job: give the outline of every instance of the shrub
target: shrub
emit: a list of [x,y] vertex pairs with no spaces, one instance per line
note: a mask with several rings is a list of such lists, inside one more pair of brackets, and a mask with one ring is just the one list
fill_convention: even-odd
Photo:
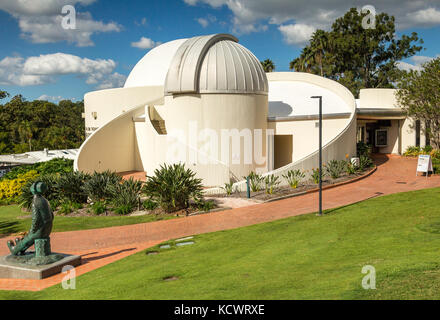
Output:
[[18,199],[19,206],[28,210],[31,210],[32,203],[33,199],[33,195],[30,190],[32,184],[37,181],[41,181],[45,183],[48,189],[42,194],[50,203],[52,209],[55,210],[59,206],[62,199],[59,192],[57,188],[58,182],[59,177],[54,174],[48,174],[40,176],[33,180],[28,181],[22,188],[22,192]]
[[353,164],[351,161],[347,161],[346,166],[346,170],[347,174],[351,175],[357,173],[357,172],[359,169],[359,167],[354,165]]
[[37,163],[32,165],[25,165],[19,166],[14,168],[3,176],[0,180],[4,180],[6,179],[11,180],[17,178],[19,174],[24,174],[29,171],[36,171],[38,174],[43,175],[59,173],[72,172],[73,170],[73,160],[61,158],[56,158],[49,161]]
[[290,187],[293,188],[297,188],[299,184],[305,177],[305,175],[301,170],[297,169],[298,170],[290,170],[284,175],[283,176],[287,181]]
[[361,171],[371,167],[373,166],[373,162],[371,158],[370,157],[362,156],[360,158],[359,164],[359,168]]
[[[312,170],[312,174],[311,176],[315,184],[319,184],[319,172],[320,172],[319,168],[313,169]],[[325,176],[325,172],[323,170],[322,175],[323,178]]]
[[148,199],[144,201],[142,205],[145,210],[151,211],[155,210],[159,206],[157,202],[152,201],[151,199]]
[[233,182],[229,182],[231,183],[225,183],[223,188],[222,186],[222,189],[224,189],[227,195],[231,195],[233,192]]
[[30,181],[34,181],[38,177],[38,173],[34,170],[29,171],[24,173],[17,174],[17,178],[11,180],[5,179],[0,181],[0,199],[8,199],[10,200],[15,199],[22,194],[23,187]]
[[208,201],[202,201],[204,200],[200,201],[197,204],[198,209],[202,210],[206,212],[207,212],[215,208],[215,204],[212,200]]
[[106,202],[98,201],[94,203],[91,206],[92,211],[95,215],[99,215],[107,211],[107,209],[105,203]]
[[422,151],[420,147],[412,146],[408,146],[404,153],[404,156],[418,156]]
[[257,192],[261,190],[263,182],[264,182],[264,177],[262,177],[262,175],[252,172],[247,176],[249,177],[244,177],[245,179],[249,178],[249,182],[250,188],[252,192]]
[[422,153],[425,154],[430,154],[432,152],[433,148],[432,146],[428,145],[427,145],[422,149]]
[[56,187],[60,197],[69,200],[73,202],[82,203],[87,203],[87,195],[84,190],[84,185],[86,181],[90,178],[90,176],[81,172],[77,171],[69,172],[63,174],[59,176]]
[[189,169],[185,169],[184,164],[178,164],[168,165],[164,164],[154,171],[154,177],[147,176],[147,181],[143,190],[149,198],[156,202],[167,212],[171,212],[187,208],[191,199],[197,202],[203,200],[202,192],[203,188],[201,179],[195,177],[195,173]]
[[131,205],[127,204],[126,205],[122,205],[117,207],[114,209],[115,213],[116,213],[120,215],[126,215],[131,213],[132,211],[133,213],[133,207]]
[[107,170],[107,171],[99,173],[100,172],[94,172],[90,177],[84,184],[84,191],[92,201],[96,202],[110,199],[112,196],[111,187],[121,183],[122,177],[113,172]]
[[332,160],[328,162],[325,168],[326,170],[326,174],[330,176],[332,179],[336,179],[340,177],[342,173],[346,171],[347,164],[346,161],[342,160],[338,161],[339,160]]
[[58,212],[61,214],[68,214],[73,212],[72,202],[68,201],[68,200],[62,203],[61,202],[60,208]]
[[143,185],[141,181],[134,180],[133,178],[128,179],[130,180],[125,180],[121,183],[116,184],[110,187],[111,197],[111,201],[114,206],[118,209],[119,208],[121,210],[115,211],[121,214],[125,214],[129,213],[133,211],[140,206],[140,197]]
[[267,176],[266,177],[264,181],[265,181],[265,190],[267,194],[273,194],[274,191],[276,187],[280,184],[279,177],[272,174]]
[[357,145],[357,155],[358,157],[363,156],[370,156],[371,152],[371,145],[369,145],[363,142],[358,142]]

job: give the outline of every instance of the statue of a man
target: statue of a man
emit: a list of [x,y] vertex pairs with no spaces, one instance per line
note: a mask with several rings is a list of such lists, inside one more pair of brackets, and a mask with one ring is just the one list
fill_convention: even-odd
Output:
[[35,182],[30,189],[33,195],[32,212],[32,224],[29,233],[22,239],[16,239],[15,246],[13,241],[8,241],[8,246],[12,255],[23,255],[27,249],[33,245],[36,239],[48,239],[52,229],[54,216],[48,201],[41,195],[47,190],[47,186],[42,182]]

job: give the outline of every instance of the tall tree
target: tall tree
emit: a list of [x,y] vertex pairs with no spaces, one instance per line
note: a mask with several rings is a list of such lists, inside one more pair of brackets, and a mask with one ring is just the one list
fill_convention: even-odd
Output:
[[416,120],[420,120],[427,125],[422,129],[431,142],[436,148],[440,148],[440,62],[440,58],[436,58],[424,64],[422,71],[416,71],[412,70],[408,72],[402,72],[401,78],[398,82],[399,89],[396,96],[399,103],[406,112],[408,116]]
[[290,62],[290,67],[296,71],[308,72],[331,78],[345,85],[357,96],[361,88],[387,87],[392,88],[398,77],[397,62],[405,58],[411,57],[421,50],[423,42],[414,31],[410,36],[404,35],[398,37],[395,32],[395,18],[385,13],[375,15],[375,28],[365,29],[361,24],[367,13],[361,14],[356,8],[352,8],[345,15],[334,22],[330,31],[317,30],[313,35],[309,43],[302,51],[299,57]]
[[0,90],[0,99],[3,99],[9,96],[9,93],[5,91]]
[[266,73],[271,72],[273,72],[275,69],[275,65],[271,59],[267,59],[259,62],[262,64],[263,68]]

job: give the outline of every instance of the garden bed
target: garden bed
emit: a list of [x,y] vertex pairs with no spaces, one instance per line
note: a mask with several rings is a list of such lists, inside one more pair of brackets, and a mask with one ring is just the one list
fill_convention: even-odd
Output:
[[[250,199],[259,202],[273,201],[274,200],[302,194],[309,192],[318,191],[318,184],[316,184],[312,181],[306,181],[300,185],[296,188],[292,188],[289,186],[280,186],[271,194],[266,193],[265,190],[250,193]],[[372,168],[369,168],[355,174],[342,174],[338,179],[333,179],[327,176],[323,177],[323,181],[322,184],[324,189],[330,188],[335,186],[344,184],[356,181],[362,178],[367,176],[376,170],[376,167]],[[210,197],[217,198],[222,198],[226,197],[247,199],[247,192],[236,192],[229,195],[224,194],[210,195]]]

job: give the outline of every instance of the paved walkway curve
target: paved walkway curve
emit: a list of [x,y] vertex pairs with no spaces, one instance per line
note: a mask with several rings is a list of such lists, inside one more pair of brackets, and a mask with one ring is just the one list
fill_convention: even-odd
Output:
[[[53,251],[82,255],[84,263],[76,269],[78,275],[97,268],[164,241],[192,235],[236,228],[266,222],[317,211],[318,193],[314,193],[268,203],[260,204],[213,213],[177,219],[132,225],[89,230],[52,233],[51,240]],[[382,195],[434,187],[440,187],[440,176],[416,176],[417,159],[388,155],[375,157],[378,168],[376,172],[366,178],[352,183],[323,191],[323,209],[329,209],[353,203]],[[39,290],[61,282],[63,275],[58,275],[42,280],[22,280],[0,279],[0,289],[19,290]],[[4,244],[7,238],[2,238],[0,242],[0,255],[7,254],[7,248]]]

